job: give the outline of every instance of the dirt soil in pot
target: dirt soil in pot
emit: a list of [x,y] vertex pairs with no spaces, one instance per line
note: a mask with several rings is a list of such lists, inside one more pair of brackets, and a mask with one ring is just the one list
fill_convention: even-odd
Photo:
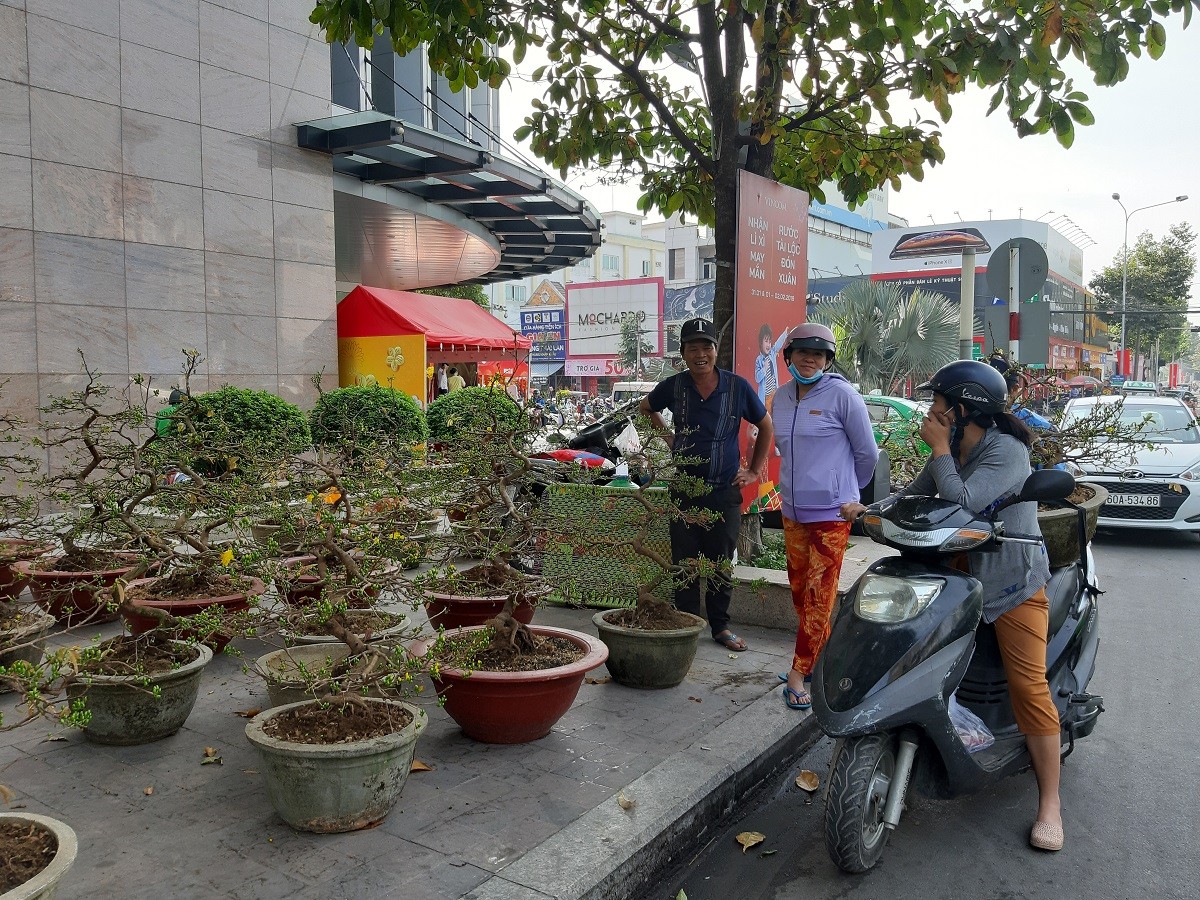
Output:
[[[1080,504],[1091,499],[1095,495],[1095,491],[1089,486],[1079,483],[1067,499],[1070,503]],[[1063,508],[1055,504],[1038,504],[1038,511],[1050,511]]]
[[127,597],[132,600],[197,601],[243,593],[251,586],[249,581],[218,573],[177,573],[146,584],[136,585],[127,592]]
[[33,570],[41,572],[61,572],[76,573],[111,570],[125,568],[133,564],[130,558],[121,558],[119,550],[82,550],[65,555],[45,557],[34,562],[31,566]]
[[56,839],[52,833],[30,822],[4,821],[0,823],[0,895],[29,881],[51,863],[58,849]]
[[[353,632],[360,636],[367,636],[400,624],[404,617],[398,614],[381,611],[361,610],[352,610],[343,614],[348,621]],[[309,636],[331,634],[327,620],[322,622],[312,618],[298,617],[288,623],[287,630],[295,634]]]
[[642,607],[630,607],[605,616],[605,621],[612,625],[649,631],[661,631],[676,630],[695,626],[695,620],[671,606],[663,603],[657,603]]
[[112,675],[119,676],[160,674],[172,671],[182,665],[195,660],[201,652],[193,647],[183,647],[164,636],[152,631],[140,636],[118,636],[102,643],[103,655],[98,659],[81,659],[77,667],[78,672],[85,675]]
[[30,613],[27,609],[15,604],[0,603],[0,632],[14,631],[32,624],[38,620],[38,615]]
[[272,738],[295,743],[333,745],[359,741],[395,733],[412,722],[412,714],[405,709],[388,704],[364,702],[349,702],[339,706],[311,705],[289,710],[270,719],[263,727],[263,731]]
[[465,658],[470,658],[470,665],[463,667],[473,671],[504,672],[519,672],[538,671],[568,665],[583,658],[586,652],[567,639],[558,637],[537,638],[537,647],[531,651],[521,652],[511,648],[493,648],[485,646],[474,650],[480,639],[473,633],[467,636],[447,639],[448,652],[443,656],[443,664],[454,665]]

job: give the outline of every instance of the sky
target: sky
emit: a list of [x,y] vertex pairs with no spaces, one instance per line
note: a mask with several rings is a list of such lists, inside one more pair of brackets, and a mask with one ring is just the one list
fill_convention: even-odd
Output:
[[[1076,82],[1076,89],[1087,93],[1096,124],[1076,128],[1073,148],[1064,150],[1050,133],[1019,139],[1001,109],[990,117],[985,116],[989,95],[975,90],[957,98],[952,119],[941,127],[947,162],[926,171],[923,182],[905,179],[901,191],[889,193],[889,209],[914,224],[951,223],[960,220],[1027,217],[1051,220],[1065,214],[1095,243],[1083,249],[1086,280],[1120,256],[1126,218],[1111,194],[1118,191],[1129,211],[1185,194],[1191,199],[1132,214],[1129,223],[1130,244],[1146,229],[1160,238],[1171,225],[1184,220],[1200,225],[1200,121],[1194,98],[1200,79],[1200,23],[1185,30],[1177,23],[1168,26],[1167,52],[1157,62],[1146,56],[1132,61],[1128,79],[1113,88],[1100,88],[1087,79]],[[594,174],[569,177],[568,183],[600,209],[634,211],[639,192],[634,187],[598,185]],[[502,123],[509,139],[528,108],[528,99],[541,91],[535,86],[518,82],[501,93]],[[1189,306],[1200,308],[1200,287]],[[1076,230],[1070,232],[1080,244],[1089,244]]]

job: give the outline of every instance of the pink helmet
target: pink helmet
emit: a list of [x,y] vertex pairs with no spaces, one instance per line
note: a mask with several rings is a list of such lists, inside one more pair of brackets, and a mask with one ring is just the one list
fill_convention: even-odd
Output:
[[788,358],[793,351],[801,348],[823,350],[832,358],[836,353],[836,339],[832,331],[827,327],[817,323],[807,322],[792,329],[789,334],[789,342],[784,350],[784,358]]

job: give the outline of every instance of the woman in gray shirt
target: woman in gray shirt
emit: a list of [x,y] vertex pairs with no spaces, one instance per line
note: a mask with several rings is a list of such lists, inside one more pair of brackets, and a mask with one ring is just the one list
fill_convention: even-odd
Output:
[[[1004,665],[1017,725],[1027,742],[1039,790],[1039,809],[1029,837],[1032,847],[1056,851],[1064,846],[1059,785],[1061,726],[1048,686],[1045,666],[1049,611],[1045,588],[1050,575],[1044,547],[1006,543],[994,552],[968,554],[969,571],[983,584],[983,619],[994,625]],[[978,513],[987,513],[1002,500],[1018,493],[1030,473],[1029,448],[1031,434],[1025,425],[1005,410],[1006,386],[1003,376],[987,364],[968,360],[947,364],[918,390],[932,390],[933,402],[918,431],[932,451],[924,469],[901,494],[936,495]],[[1035,502],[1010,505],[997,516],[1012,533],[1038,533]],[[866,509],[860,504],[845,504],[840,514],[851,520]]]

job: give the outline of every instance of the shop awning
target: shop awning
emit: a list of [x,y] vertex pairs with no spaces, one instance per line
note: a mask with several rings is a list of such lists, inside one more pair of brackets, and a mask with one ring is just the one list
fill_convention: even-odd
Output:
[[428,351],[464,354],[528,353],[532,341],[469,300],[368,287],[359,285],[337,305],[338,338],[368,337],[405,334],[424,334]]
[[535,380],[541,381],[562,370],[564,366],[563,361],[552,361],[550,362],[535,362],[530,365],[530,377]]

